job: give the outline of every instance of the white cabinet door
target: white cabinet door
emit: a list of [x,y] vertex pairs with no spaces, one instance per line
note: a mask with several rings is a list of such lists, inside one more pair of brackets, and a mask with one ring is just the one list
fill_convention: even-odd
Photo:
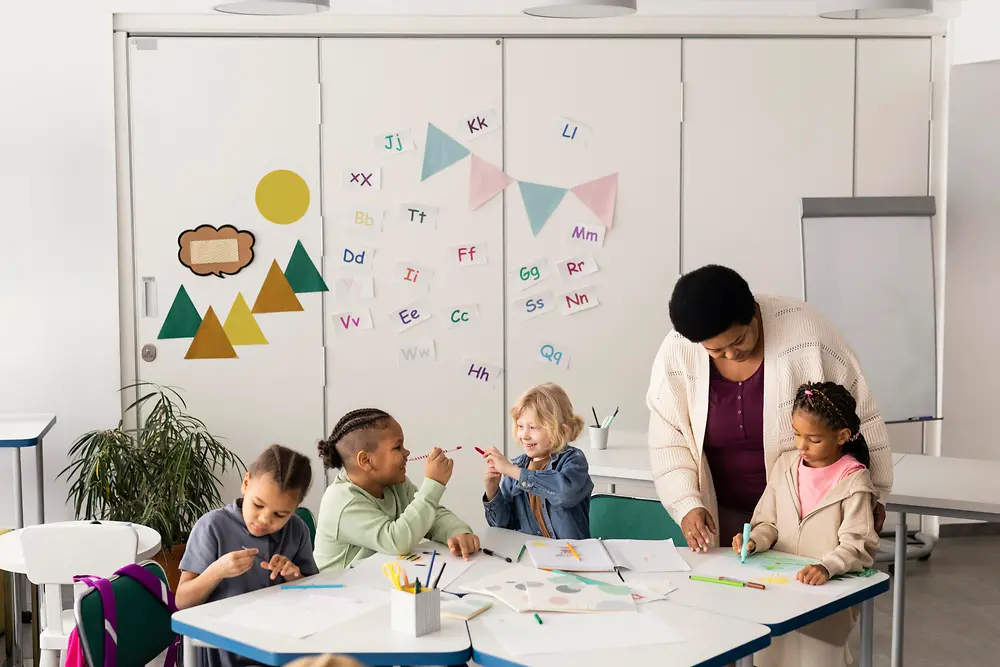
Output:
[[[649,418],[645,400],[651,365],[661,341],[670,329],[667,301],[679,272],[680,102],[680,41],[675,39],[506,39],[505,83],[508,174],[521,181],[570,188],[617,172],[618,192],[612,227],[606,229],[597,215],[572,191],[566,193],[549,220],[534,234],[519,185],[510,186],[506,201],[507,402],[509,408],[523,391],[544,381],[556,382],[566,389],[577,411],[590,425],[592,406],[603,419],[619,408],[612,433],[613,443],[631,435],[643,442]],[[532,285],[530,267],[545,259],[549,278]],[[540,297],[552,312],[536,311],[524,299]],[[577,265],[561,272],[556,266],[563,260]],[[521,454],[519,445],[511,446],[507,455]],[[581,306],[594,304],[598,306],[576,312]]]
[[685,39],[683,45],[684,113],[683,134],[682,269],[686,272],[707,264],[723,264],[740,272],[755,292],[802,297],[802,255],[800,227],[801,198],[852,196],[854,153],[854,93],[855,39]]
[[[316,463],[315,441],[323,435],[323,357],[321,293],[293,291],[284,273],[299,242],[302,248],[289,275],[298,290],[315,288],[306,262],[321,263],[318,40],[227,38],[143,39],[129,41],[129,76],[138,347],[155,345],[155,361],[138,361],[138,379],[180,388],[191,412],[248,464],[271,442],[297,449],[312,458],[315,484],[306,504],[316,510],[323,487],[321,466]],[[166,318],[182,286],[198,314],[191,321],[180,304],[169,324]],[[278,311],[247,314],[227,321],[239,294],[251,309]],[[235,228],[218,232],[204,228],[193,238],[185,237],[186,252],[179,247],[181,233],[206,225]],[[227,478],[224,499],[238,494],[237,478]],[[235,272],[247,259],[247,234],[253,234],[252,262]],[[258,299],[272,266],[277,266],[260,303]],[[209,263],[226,275],[204,275]]]
[[[494,39],[322,39],[323,179],[326,273],[332,292],[328,298],[326,331],[329,429],[349,410],[375,406],[392,413],[401,425],[412,457],[422,456],[435,446],[454,450],[455,470],[443,501],[474,526],[485,526],[481,504],[483,464],[473,447],[501,446],[504,427],[502,376],[496,373],[503,363],[503,197],[497,196],[475,210],[470,209],[470,154],[422,180],[424,155],[429,151],[438,167],[467,151],[496,168],[503,168],[502,46]],[[418,486],[423,478],[424,460],[414,460],[407,473]],[[489,368],[489,383],[470,377],[469,369]],[[437,128],[428,143],[428,123]]]
[[928,194],[929,168],[929,146],[931,111],[931,62],[932,44],[930,38],[857,39],[857,112],[855,194],[859,196],[923,196]]

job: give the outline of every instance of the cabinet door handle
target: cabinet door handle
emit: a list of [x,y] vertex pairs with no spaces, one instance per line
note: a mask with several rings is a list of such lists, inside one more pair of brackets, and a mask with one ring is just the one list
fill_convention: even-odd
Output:
[[156,283],[154,277],[142,277],[142,317],[157,317],[157,304]]

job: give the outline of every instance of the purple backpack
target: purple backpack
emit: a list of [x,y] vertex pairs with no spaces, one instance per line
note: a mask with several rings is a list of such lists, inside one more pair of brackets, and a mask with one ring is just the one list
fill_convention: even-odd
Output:
[[[106,578],[79,576],[73,580],[84,583],[91,588],[96,588],[101,598],[104,615],[105,644],[104,659],[104,667],[117,667],[117,617],[114,593],[111,582]],[[171,614],[178,612],[173,594],[165,583],[151,572],[136,564],[129,564],[117,570],[115,575],[128,577],[141,585],[164,604]],[[65,667],[87,667],[77,631],[75,627],[71,633],[66,654]],[[176,667],[180,637],[176,637],[167,650],[164,667]]]

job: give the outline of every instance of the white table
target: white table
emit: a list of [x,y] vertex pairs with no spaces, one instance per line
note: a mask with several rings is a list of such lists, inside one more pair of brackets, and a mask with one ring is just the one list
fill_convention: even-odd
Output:
[[[12,573],[12,604],[14,620],[12,619],[13,653],[8,655],[5,664],[21,667],[21,648],[23,640],[21,636],[21,624],[13,621],[21,617],[18,575],[23,576],[27,571],[20,539],[24,529],[19,529],[0,535],[0,570]],[[161,549],[161,539],[157,531],[143,525],[131,524],[138,534],[138,561],[152,558]],[[88,520],[79,522],[57,522],[51,525],[66,523],[90,523]],[[103,523],[125,525],[118,522],[101,522]],[[37,599],[34,606],[37,608]],[[35,624],[37,630],[39,625]]]
[[[280,586],[272,587],[180,611],[172,616],[172,629],[185,637],[185,664],[196,664],[191,640],[198,640],[211,646],[236,653],[266,665],[283,665],[302,656],[332,653],[351,656],[368,665],[453,665],[465,663],[471,656],[471,646],[466,625],[463,621],[442,618],[441,631],[417,639],[391,630],[388,604],[326,630],[301,639],[236,626],[217,620],[220,615],[237,606],[280,594]],[[301,581],[305,583],[332,583],[344,576],[344,571],[321,574]],[[364,582],[370,586],[389,589],[388,581],[377,574],[374,580]]]
[[[1000,461],[991,461],[938,457],[909,454],[894,466],[894,485],[886,505],[888,511],[899,512],[898,526],[906,527],[906,514],[927,515],[990,521],[1000,520]],[[893,617],[891,667],[903,667],[903,657],[905,605],[905,567],[907,551],[904,527],[901,535],[897,534],[895,546],[895,586],[893,594]]]
[[43,462],[43,438],[49,432],[56,422],[56,416],[52,414],[0,415],[0,448],[10,448],[12,453],[13,489],[15,521],[15,528],[24,528],[22,475],[21,466],[21,448],[35,447],[36,460],[36,487],[38,502],[39,523],[44,523],[44,485]]

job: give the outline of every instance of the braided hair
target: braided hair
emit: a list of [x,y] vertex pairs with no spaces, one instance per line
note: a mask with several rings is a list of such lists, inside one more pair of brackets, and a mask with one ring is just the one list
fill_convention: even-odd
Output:
[[868,446],[864,436],[860,431],[860,419],[857,414],[856,400],[844,386],[832,382],[807,383],[800,386],[796,394],[793,411],[801,410],[820,419],[829,427],[836,430],[845,429],[850,431],[851,437],[842,447],[843,453],[850,454],[866,468],[870,468],[870,456]]
[[338,446],[347,436],[354,432],[375,430],[383,428],[393,419],[391,415],[384,411],[376,408],[364,408],[348,412],[337,422],[328,438],[318,443],[318,451],[326,469],[344,467],[345,458]]
[[271,475],[282,492],[299,491],[303,499],[311,486],[312,477],[311,462],[307,457],[282,445],[272,444],[252,463],[248,471],[251,476],[266,474]]

